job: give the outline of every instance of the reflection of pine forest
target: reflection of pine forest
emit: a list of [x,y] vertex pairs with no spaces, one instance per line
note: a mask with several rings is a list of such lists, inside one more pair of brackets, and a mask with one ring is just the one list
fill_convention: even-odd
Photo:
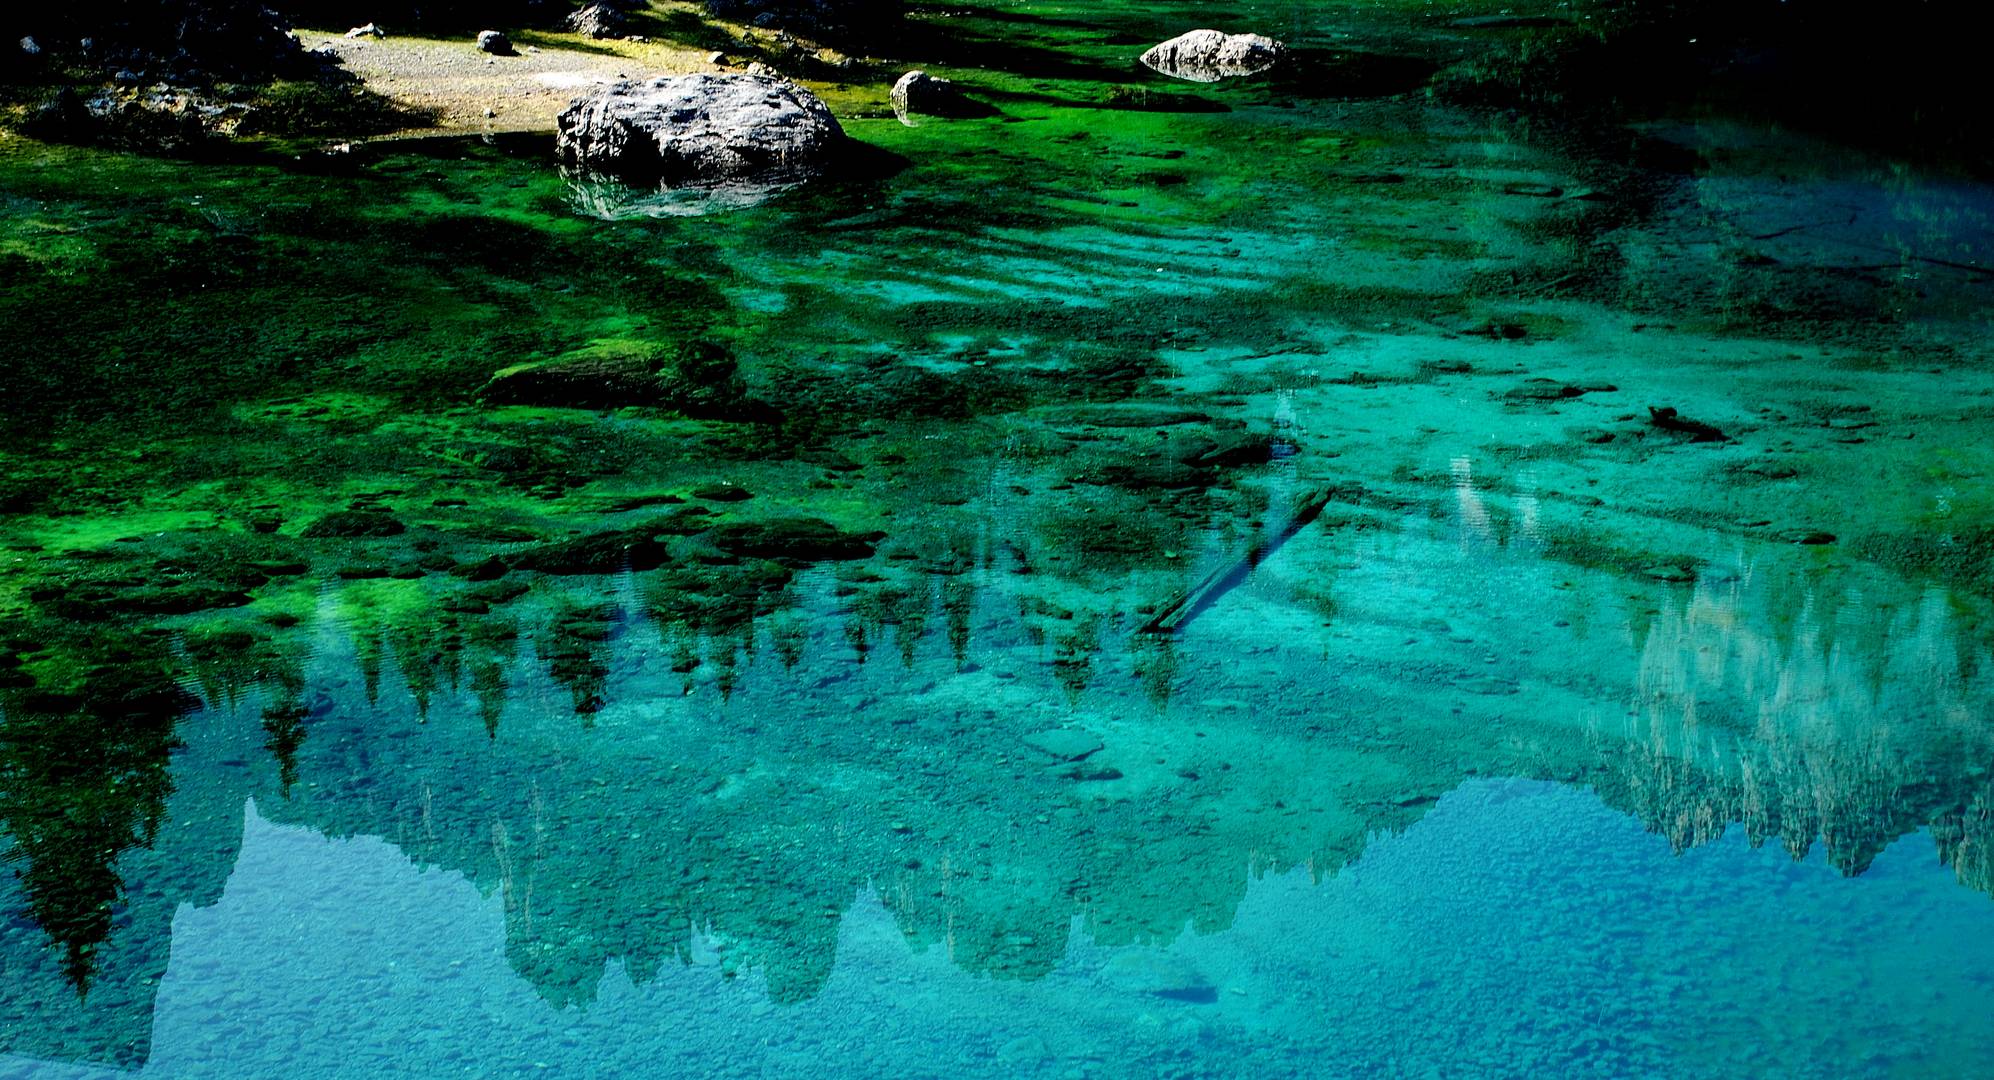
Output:
[[[1052,986],[1075,945],[1164,950],[1229,929],[1257,881],[1297,871],[1327,882],[1474,781],[1518,777],[1588,791],[1683,856],[1739,838],[1860,882],[1894,844],[1931,852],[1948,887],[1994,896],[1994,532],[1988,158],[1951,3],[1886,14],[1839,3],[1340,4],[1291,0],[1224,14],[1180,5],[655,0],[577,19],[581,4],[173,3],[0,15],[19,52],[0,85],[0,859],[0,1054],[142,1067],[180,919],[221,902],[251,820],[389,842],[419,867],[463,876],[502,913],[504,961],[552,1008],[592,1008],[609,964],[642,981],[708,947],[785,1009],[817,998],[839,963],[841,915],[874,894],[907,944],[979,977]],[[868,163],[776,194],[694,207],[555,168],[545,125],[450,105],[504,64],[714,65],[773,69],[821,95]],[[1137,53],[1218,17],[1286,41],[1281,67],[1201,81],[1143,67]],[[914,117],[888,88],[923,64],[976,106]],[[1220,990],[1169,984],[1143,1008],[1230,1008]],[[492,25],[512,36],[490,63],[469,42]]]

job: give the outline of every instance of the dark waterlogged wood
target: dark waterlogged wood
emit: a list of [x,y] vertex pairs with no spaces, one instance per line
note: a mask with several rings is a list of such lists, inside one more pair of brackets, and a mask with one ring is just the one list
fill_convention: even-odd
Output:
[[1190,588],[1177,595],[1140,629],[1139,633],[1154,634],[1175,633],[1233,589],[1246,581],[1254,569],[1296,534],[1316,520],[1336,493],[1337,488],[1316,489],[1297,501],[1294,514],[1279,531],[1253,545],[1240,557],[1216,569]]

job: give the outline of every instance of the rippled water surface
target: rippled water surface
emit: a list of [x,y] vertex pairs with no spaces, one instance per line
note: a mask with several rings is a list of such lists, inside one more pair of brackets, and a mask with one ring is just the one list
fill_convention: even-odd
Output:
[[[1347,84],[1173,84],[1124,56],[1178,14],[965,14],[962,78],[998,115],[902,125],[877,87],[824,87],[851,134],[896,157],[888,173],[653,215],[561,175],[535,140],[407,142],[338,163],[273,153],[194,163],[0,140],[0,1076],[1809,1076],[1994,1074],[1994,366],[1994,198],[1983,184],[1757,125],[1702,117],[1607,132],[1457,110],[1400,90],[1402,62],[1380,55]],[[690,364],[691,384],[578,401],[492,377],[518,363]],[[1270,29],[1327,52],[1335,33],[1280,6]]]

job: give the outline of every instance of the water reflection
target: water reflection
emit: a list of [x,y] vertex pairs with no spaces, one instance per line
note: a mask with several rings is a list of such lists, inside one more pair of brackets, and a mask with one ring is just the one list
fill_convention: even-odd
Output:
[[[21,875],[6,895],[10,1046],[51,1056],[134,1064],[148,1059],[152,1003],[183,903],[206,907],[244,856],[241,812],[334,837],[378,837],[402,858],[473,884],[508,968],[553,1008],[602,1008],[605,964],[639,979],[711,954],[782,1007],[818,1000],[835,984],[853,896],[868,893],[910,948],[968,976],[1032,986],[1056,978],[1077,949],[1168,948],[1188,925],[1205,935],[1240,927],[1259,874],[1331,878],[1477,775],[1542,777],[1583,785],[1678,852],[1744,844],[1869,880],[1898,847],[1909,867],[1925,830],[1962,882],[1989,890],[1988,653],[1958,597],[1859,569],[1821,577],[1777,547],[1709,558],[1689,585],[1555,563],[1523,524],[1541,506],[1478,486],[1465,459],[1455,468],[1456,520],[1397,522],[1340,502],[1178,636],[1143,635],[1141,603],[1016,570],[1031,553],[964,536],[953,573],[888,578],[857,564],[764,576],[744,566],[738,594],[659,571],[542,581],[492,620],[411,605],[413,582],[328,583],[298,654],[268,640],[149,634],[119,672],[157,671],[158,684],[95,682],[88,701],[5,691],[6,858]],[[1202,533],[1165,581],[1185,582],[1263,541],[1260,528]],[[1759,904],[1777,876],[1757,861],[1719,891]],[[1603,866],[1576,865],[1570,887],[1596,890]],[[1962,890],[1964,919],[1994,914],[1985,898]],[[1931,903],[1953,904],[1933,877],[1912,875]],[[1271,1029],[1298,1019],[1262,1009]]]
[[757,206],[805,184],[807,177],[676,185],[664,184],[642,190],[622,181],[564,167],[569,203],[575,212],[593,218],[610,221],[644,218],[694,217]]
[[[1045,1071],[1359,1073],[1417,1060],[1473,1071],[1567,1072],[1575,1047],[1611,1073],[1673,1073],[1985,1072],[1990,842],[1988,628],[1973,520],[1972,372],[1920,381],[1867,355],[1722,339],[1726,380],[1685,359],[1712,342],[1559,300],[1598,267],[1514,241],[1512,214],[1570,236],[1593,206],[1540,150],[1441,116],[1425,143],[1325,170],[1209,131],[1087,124],[1062,174],[1053,144],[968,147],[949,171],[911,177],[908,204],[876,217],[832,192],[688,233],[603,227],[575,245],[530,200],[561,198],[554,180],[512,170],[437,177],[468,204],[521,180],[530,215],[389,219],[324,291],[339,314],[399,262],[439,265],[412,322],[371,324],[299,368],[327,378],[360,344],[399,341],[423,378],[452,349],[464,394],[490,375],[492,312],[574,296],[507,325],[546,325],[496,351],[556,349],[752,296],[743,350],[790,420],[711,431],[631,413],[406,411],[366,381],[237,403],[228,444],[137,448],[72,505],[49,493],[88,471],[56,456],[6,505],[57,507],[16,545],[26,628],[0,650],[0,1051],[164,1071],[355,1071],[523,1068],[644,1072],[682,1052],[751,1072],[890,1065],[915,1073]],[[1791,185],[1711,174],[1681,191],[1688,218],[1722,210],[1774,260],[1664,229],[1613,239],[1630,310],[1703,316],[1672,251],[1721,260],[1726,318],[1810,289],[1767,281],[1783,261],[1831,277],[1821,228],[1787,232]],[[1296,494],[1334,490],[1322,514],[1174,635],[1142,634],[1172,596],[1270,544]],[[1691,449],[1642,427],[1647,400],[1722,420],[1738,443]],[[267,489],[242,469],[305,444],[354,488],[321,495],[308,468]],[[324,230],[286,194],[265,226],[319,254],[359,233]],[[406,517],[406,535],[305,538],[307,517]],[[128,271],[185,270],[135,247],[89,297],[152,296]],[[1882,290],[1849,286],[1813,315],[1870,325]],[[1270,171],[1226,209],[1207,157]],[[241,496],[188,503],[143,485],[204,475]],[[1978,312],[1964,270],[1909,313]],[[685,504],[747,474],[758,492],[747,512]],[[1439,198],[1381,217],[1377,192],[1436,185]],[[687,275],[636,279],[657,241],[681,253]],[[1778,541],[1828,524],[1848,535],[1839,552]],[[1932,477],[1905,515],[1886,513],[1908,475]],[[157,531],[138,489],[183,512]],[[1920,334],[1970,357],[1958,327]],[[1977,232],[1918,227],[1920,246]],[[1550,779],[1594,794],[1484,780]]]
[[[501,898],[452,871],[428,870],[379,838],[331,839],[309,828],[273,824],[252,801],[241,819],[242,844],[226,886],[209,904],[181,909],[150,1017],[155,1045],[140,1071],[151,1076],[555,1074],[856,1075],[892,1070],[922,1075],[1162,1075],[1191,1066],[1228,1075],[1364,1073],[1410,1059],[1468,1072],[1545,1073],[1606,1066],[1619,1074],[1725,1075],[1741,1049],[1782,1076],[1829,1076],[1883,1069],[1962,1074],[1989,1060],[1994,1039],[1971,1006],[1994,976],[1985,901],[1944,888],[1908,852],[1886,852],[1871,883],[1855,893],[1818,859],[1788,864],[1731,837],[1683,859],[1585,794],[1537,783],[1477,780],[1448,795],[1403,835],[1376,839],[1361,862],[1328,881],[1300,871],[1254,877],[1225,929],[1181,929],[1153,945],[1108,946],[1090,938],[1081,919],[1055,931],[1057,961],[1030,984],[966,973],[944,945],[921,947],[877,885],[856,886],[823,912],[835,958],[812,998],[788,1004],[732,937],[706,924],[660,920],[669,955],[597,965],[586,1007],[562,1007],[513,971],[510,917]],[[114,1075],[86,1064],[23,1060],[55,1049],[16,1044],[0,1069],[52,1078]],[[1884,995],[1895,1007],[1850,1030],[1839,1027],[1852,1005]],[[1865,961],[1830,963],[1859,941]],[[1764,1023],[1766,1002],[1779,1002],[1780,1023]]]
[[1817,839],[1826,845],[1829,863],[1850,874],[1861,873],[1884,847],[1907,831],[1944,822],[1941,857],[1953,862],[1951,847],[1968,855],[1957,868],[1963,882],[1987,891],[1985,872],[1971,854],[1985,847],[1984,818],[1974,814],[1994,751],[1985,680],[1986,649],[1960,634],[1952,600],[1939,588],[1880,595],[1837,581],[1776,586],[1755,582],[1756,569],[1746,564],[1726,582],[1704,582],[1651,619],[1645,629],[1634,709],[1599,740],[1628,755],[1623,788],[1607,794],[1683,847],[1703,842],[1736,821],[1755,843],[1775,840],[1800,859]]

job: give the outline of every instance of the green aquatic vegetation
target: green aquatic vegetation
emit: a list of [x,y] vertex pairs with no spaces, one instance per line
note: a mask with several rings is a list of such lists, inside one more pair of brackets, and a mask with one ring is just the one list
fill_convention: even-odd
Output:
[[[641,983],[698,957],[792,1005],[833,984],[843,912],[868,888],[904,941],[1003,985],[1053,986],[1076,949],[1154,948],[1233,925],[1257,879],[1334,876],[1476,776],[1584,784],[1683,851],[1717,848],[1726,826],[1860,875],[1893,840],[1925,828],[1961,882],[1985,892],[1988,622],[1984,324],[1975,276],[1908,258],[1979,244],[1970,192],[1770,147],[1763,161],[1708,142],[1657,165],[1675,132],[1610,137],[1373,96],[1409,70],[1385,61],[1353,84],[1166,85],[1129,55],[1176,26],[1181,10],[1023,11],[972,5],[942,39],[909,38],[1001,115],[900,126],[869,68],[826,95],[902,167],[700,217],[604,221],[582,213],[540,147],[503,140],[374,145],[332,170],[255,155],[197,165],[10,143],[0,158],[0,324],[9,330],[0,509],[0,813],[10,865],[5,1016],[90,1018],[5,1031],[6,1048],[138,1065],[178,905],[210,906],[244,841],[245,817],[392,843],[420,872],[460,875],[500,912],[504,961],[550,1004],[596,1008],[611,962]],[[1111,974],[1167,1008],[1248,1009],[1215,982],[1124,959]],[[1243,559],[1252,572],[1174,635],[1143,632],[1173,597]],[[1412,54],[1429,33],[1400,5],[1371,5],[1348,25],[1400,27],[1369,55]],[[1831,228],[1780,216],[1817,182],[1859,212]],[[1327,488],[1323,517],[1266,556],[1290,504]],[[1326,29],[1285,4],[1264,25],[1327,52]],[[1847,243],[1899,245],[1891,270],[1843,271]],[[1654,422],[1660,411],[1720,427],[1729,441],[1697,443]]]

